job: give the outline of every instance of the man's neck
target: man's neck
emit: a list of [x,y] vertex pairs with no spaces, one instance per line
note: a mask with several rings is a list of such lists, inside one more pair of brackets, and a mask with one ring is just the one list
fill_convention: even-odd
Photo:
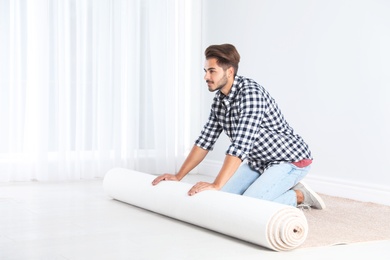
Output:
[[228,96],[232,87],[234,81],[234,77],[233,80],[228,80],[227,84],[222,88],[221,89],[221,93],[225,95],[226,96]]

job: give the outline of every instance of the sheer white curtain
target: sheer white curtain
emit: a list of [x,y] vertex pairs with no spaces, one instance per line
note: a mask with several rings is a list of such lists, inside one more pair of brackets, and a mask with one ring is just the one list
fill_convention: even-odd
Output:
[[1,0],[0,5],[0,125],[0,181],[57,180],[87,179],[101,177],[112,167],[125,167],[152,173],[174,172],[191,146],[195,137],[190,134],[193,127],[199,128],[199,109],[191,104],[198,104],[202,69],[200,42],[200,7],[198,1],[173,0],[10,0]]

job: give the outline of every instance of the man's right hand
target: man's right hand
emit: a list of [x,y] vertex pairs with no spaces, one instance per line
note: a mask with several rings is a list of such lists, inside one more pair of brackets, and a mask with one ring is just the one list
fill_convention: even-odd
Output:
[[179,181],[179,180],[176,175],[170,174],[165,174],[161,175],[154,179],[152,183],[153,185],[157,185],[159,182],[164,181]]

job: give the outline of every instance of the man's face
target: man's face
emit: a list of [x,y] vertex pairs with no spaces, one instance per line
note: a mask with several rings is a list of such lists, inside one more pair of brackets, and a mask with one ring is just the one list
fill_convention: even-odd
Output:
[[[209,91],[212,92],[222,89],[227,86],[228,82],[228,77],[227,79],[226,71],[224,71],[222,67],[220,67],[217,63],[217,59],[213,58],[212,58],[205,60],[205,65],[204,69],[205,73],[204,79],[205,79],[208,86]],[[223,92],[225,91],[220,90]]]

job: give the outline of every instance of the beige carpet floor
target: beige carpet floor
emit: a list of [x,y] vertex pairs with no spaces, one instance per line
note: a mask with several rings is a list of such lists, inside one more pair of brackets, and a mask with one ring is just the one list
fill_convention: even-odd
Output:
[[327,207],[325,210],[305,210],[304,212],[307,218],[309,226],[309,233],[305,242],[301,247],[312,247],[354,243],[381,240],[390,240],[390,206],[387,206],[373,203],[357,201],[343,198],[321,195],[325,202]]

